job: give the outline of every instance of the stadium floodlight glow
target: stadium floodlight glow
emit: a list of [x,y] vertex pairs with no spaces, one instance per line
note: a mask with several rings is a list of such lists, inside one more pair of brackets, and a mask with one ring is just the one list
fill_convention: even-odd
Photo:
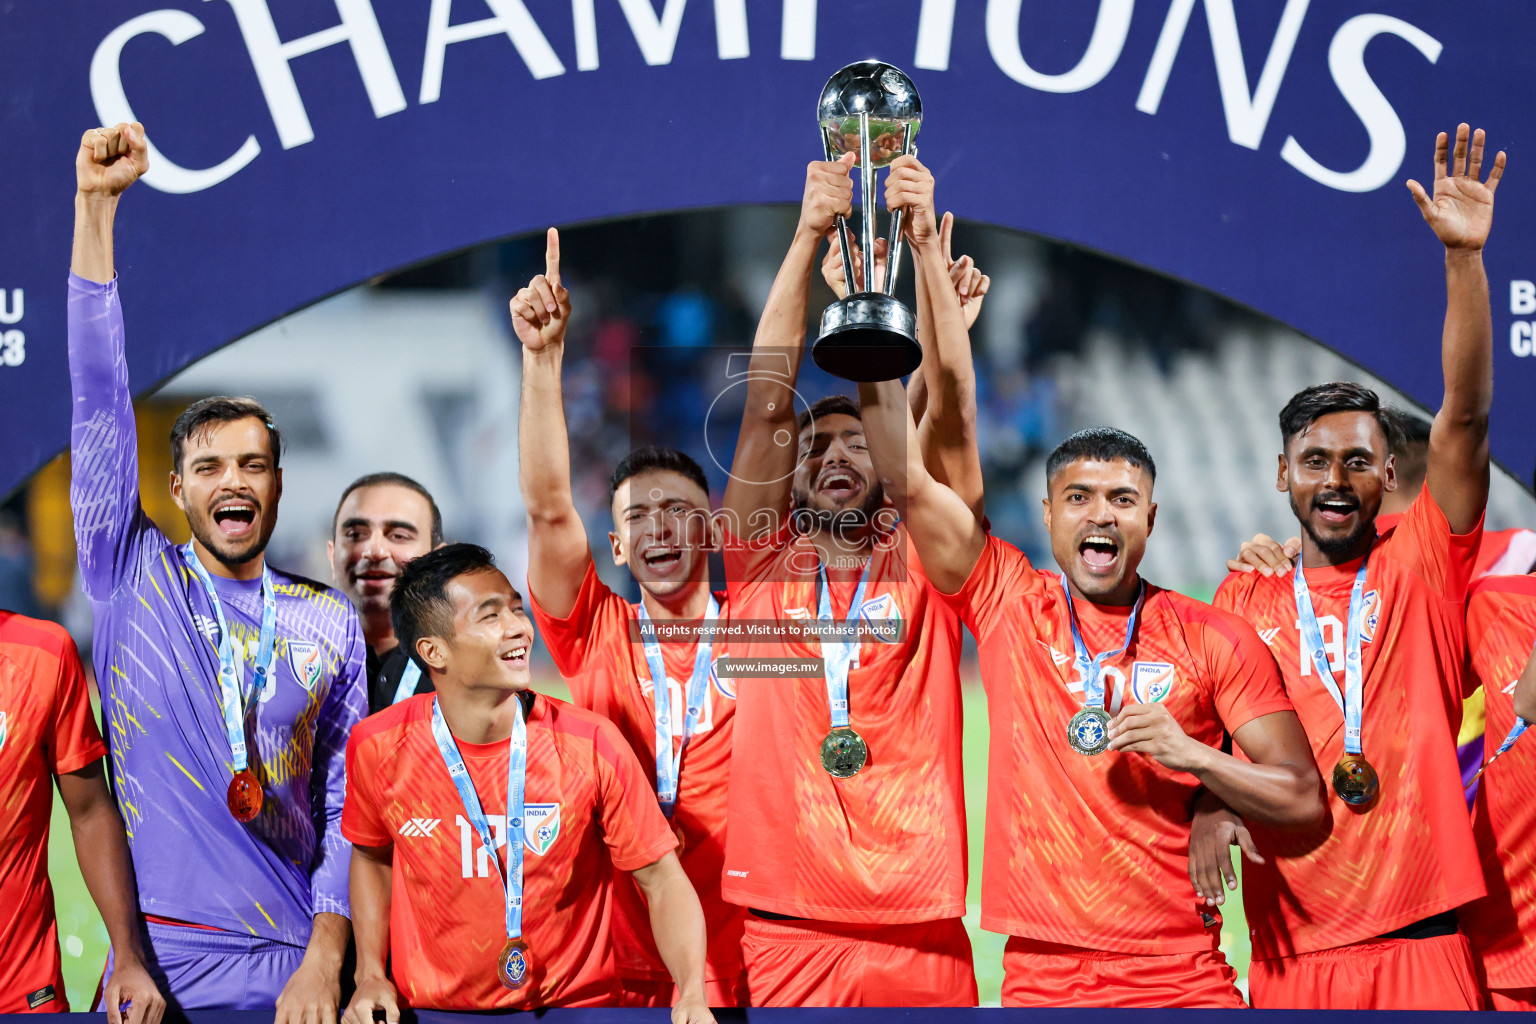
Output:
[[902,211],[891,215],[886,276],[880,291],[875,288],[874,257],[875,223],[875,170],[914,150],[912,143],[922,123],[922,102],[911,79],[899,69],[884,62],[869,60],[848,65],[834,74],[822,91],[817,111],[827,160],[835,160],[847,152],[855,152],[861,177],[863,290],[855,291],[848,223],[840,214],[836,220],[848,295],[826,307],[812,355],[818,367],[846,380],[865,382],[897,379],[916,370],[922,359],[913,311],[893,297],[902,253]]

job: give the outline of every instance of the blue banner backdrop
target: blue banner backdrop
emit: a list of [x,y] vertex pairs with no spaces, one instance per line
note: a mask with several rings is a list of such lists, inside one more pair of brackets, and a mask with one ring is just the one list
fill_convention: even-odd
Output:
[[1531,241],[1536,195],[1532,80],[1536,10],[1517,0],[846,0],[64,0],[8,5],[0,15],[6,228],[0,259],[1,494],[66,445],[69,408],[64,329],[74,153],[81,131],[102,122],[142,119],[155,150],[151,175],[128,195],[119,216],[119,259],[133,384],[140,391],[272,319],[374,275],[478,243],[559,224],[695,207],[799,200],[805,162],[818,156],[814,101],[832,69],[874,55],[908,69],[925,98],[922,157],[938,174],[940,203],[960,216],[1081,244],[1211,289],[1281,320],[1352,358],[1434,409],[1440,400],[1441,253],[1401,182],[1430,180],[1433,134],[1466,119],[1511,153],[1489,255],[1496,337],[1495,457],[1523,479],[1536,461],[1536,403],[1526,399],[1536,338],[1536,260]]

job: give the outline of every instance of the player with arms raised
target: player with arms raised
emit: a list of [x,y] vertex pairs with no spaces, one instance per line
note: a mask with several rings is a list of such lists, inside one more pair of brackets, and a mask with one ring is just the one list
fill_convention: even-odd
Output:
[[[1192,806],[1202,786],[1241,803],[1248,813],[1285,828],[1309,825],[1323,813],[1317,777],[1303,733],[1260,639],[1241,619],[1143,581],[1136,572],[1155,518],[1154,463],[1140,441],[1107,427],[1079,432],[1060,444],[1048,461],[1044,518],[1061,575],[1035,569],[1019,549],[984,532],[965,501],[931,476],[918,455],[916,429],[898,385],[861,385],[864,419],[881,479],[903,516],[930,580],[976,636],[992,722],[981,926],[1011,936],[1004,957],[1003,1005],[1241,1007],[1233,972],[1218,949],[1220,924],[1197,913],[1184,888]],[[1247,760],[1221,752],[1229,732]]]
[[[743,947],[753,1005],[974,1005],[977,997],[969,940],[963,925],[966,883],[958,619],[931,596],[904,527],[892,524],[870,461],[856,402],[839,395],[797,408],[795,388],[818,246],[851,202],[850,154],[839,161],[810,164],[797,230],[759,323],[746,385],[746,406],[725,496],[725,562],[733,619],[774,623],[866,621],[892,630],[882,637],[785,637],[744,645],[753,657],[823,658],[825,678],[740,679],[723,890],[726,899],[750,908]],[[915,158],[893,160],[886,184],[887,209],[904,209],[918,277],[919,340],[924,349],[926,455],[979,508],[982,476],[974,444],[974,382],[961,304],[934,212],[933,177]]]
[[[1445,132],[1437,137],[1433,199],[1414,181],[1407,183],[1425,219],[1444,246],[1448,303],[1442,342],[1444,398],[1431,430],[1424,490],[1392,530],[1380,537],[1375,520],[1384,495],[1397,484],[1381,407],[1374,392],[1353,383],[1318,384],[1295,395],[1279,415],[1283,441],[1276,489],[1286,493],[1303,530],[1300,570],[1290,574],[1234,573],[1219,588],[1215,602],[1263,630],[1307,733],[1317,764],[1331,780],[1327,818],[1310,832],[1279,834],[1257,825],[1252,837],[1263,860],[1246,871],[1243,896],[1255,947],[1249,988],[1256,1008],[1471,1009],[1480,1002],[1467,940],[1457,929],[1455,908],[1485,893],[1463,795],[1455,741],[1464,689],[1465,603],[1476,560],[1489,484],[1488,422],[1492,385],[1491,316],[1482,253],[1506,156],[1497,154],[1486,184],[1479,181],[1485,137],[1462,124],[1450,156]],[[1212,810],[1196,828],[1226,841],[1242,827],[1226,810]],[[1194,868],[1206,898],[1220,896],[1216,862]],[[1224,849],[1224,843],[1196,842],[1196,851]]]
[[[737,1006],[747,997],[740,951],[745,910],[720,898],[720,885],[725,848],[727,787],[736,699],[714,674],[714,661],[726,653],[723,642],[705,637],[676,641],[636,638],[641,623],[724,623],[729,617],[728,597],[710,592],[708,554],[713,548],[707,479],[695,461],[679,451],[653,447],[640,448],[622,460],[612,475],[610,501],[614,527],[609,536],[614,562],[627,567],[642,591],[641,603],[631,604],[601,583],[571,491],[569,439],[563,411],[561,369],[571,301],[561,282],[558,232],[551,227],[547,234],[546,273],[536,277],[509,302],[515,331],[524,348],[519,432],[521,485],[529,523],[529,597],[538,628],[577,705],[601,713],[616,723],[643,765],[654,766],[657,798],[679,837],[681,862],[701,899],[710,943],[705,990],[710,1006]],[[620,882],[614,932],[626,1006],[672,1005],[676,989],[651,939],[646,908],[632,885]]]
[[96,619],[94,654],[110,742],[115,792],[130,840],[150,961],[165,980],[172,1009],[276,1007],[278,1024],[334,1018],[339,1000],[339,969],[348,934],[347,845],[340,832],[345,739],[365,708],[364,649],[356,615],[344,599],[320,584],[269,568],[264,557],[282,491],[280,434],[265,410],[251,399],[206,398],[185,410],[172,429],[171,496],[186,515],[193,541],[178,548],[151,522],[140,506],[137,445],[112,247],[118,196],[148,169],[147,145],[141,124],[86,131],[78,151],[75,233],[69,289],[68,348],[73,398],[71,498],[82,583]]

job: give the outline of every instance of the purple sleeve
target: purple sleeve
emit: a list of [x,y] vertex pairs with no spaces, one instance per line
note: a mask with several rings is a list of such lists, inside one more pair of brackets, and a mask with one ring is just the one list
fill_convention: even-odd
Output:
[[346,785],[345,768],[347,744],[354,726],[365,716],[367,704],[366,652],[357,618],[349,607],[345,660],[326,697],[317,720],[310,783],[317,838],[311,872],[312,913],[334,913],[349,917],[349,872],[352,844],[344,838],[341,828]]
[[71,501],[83,590],[92,599],[105,601],[136,568],[135,547],[146,530],[153,528],[139,504],[136,433],[124,348],[124,330],[115,279],[103,285],[69,274],[68,353],[72,393],[71,457],[72,465]]

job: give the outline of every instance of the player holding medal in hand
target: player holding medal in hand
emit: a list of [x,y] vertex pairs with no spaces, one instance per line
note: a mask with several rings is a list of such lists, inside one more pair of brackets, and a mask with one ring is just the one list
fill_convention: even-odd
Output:
[[[712,1022],[704,997],[705,933],[700,904],[673,851],[676,843],[643,770],[614,724],[597,715],[531,691],[528,667],[533,631],[519,597],[482,547],[454,543],[413,559],[397,578],[391,600],[395,635],[429,674],[436,693],[413,696],[366,720],[353,733],[348,749],[348,796],[341,828],[354,843],[351,879],[358,954],[357,990],[345,1020],[369,1024],[376,1010],[397,1022],[402,1003],[416,1008],[471,1011],[615,1005],[620,984],[608,935],[616,869],[630,873],[647,901],[656,945],[677,986],[673,1024]],[[491,902],[504,913],[484,914]]]
[[[1246,871],[1242,890],[1254,945],[1250,995],[1259,1008],[1476,1009],[1481,1005],[1467,938],[1459,932],[1455,909],[1485,893],[1456,757],[1457,724],[1466,687],[1466,597],[1475,567],[1489,485],[1488,420],[1492,394],[1492,323],[1482,254],[1506,157],[1497,153],[1483,182],[1484,136],[1462,124],[1452,147],[1445,132],[1436,141],[1432,197],[1414,180],[1407,186],[1442,246],[1448,305],[1440,344],[1445,393],[1431,430],[1424,489],[1391,531],[1382,536],[1375,520],[1384,495],[1397,487],[1384,412],[1375,393],[1352,382],[1315,385],[1293,396],[1279,415],[1283,446],[1277,480],[1301,526],[1300,565],[1239,566],[1219,588],[1214,602],[1253,623],[1268,639],[1319,766],[1334,773],[1329,819],[1308,833],[1279,835],[1254,823],[1250,831],[1262,861]],[[1208,803],[1197,820],[1193,875],[1211,880],[1231,867],[1212,863],[1213,835],[1233,836],[1240,826],[1230,812]],[[1348,971],[1337,970],[1341,948],[1356,946]],[[1208,883],[1201,894],[1218,903],[1221,889]]]

